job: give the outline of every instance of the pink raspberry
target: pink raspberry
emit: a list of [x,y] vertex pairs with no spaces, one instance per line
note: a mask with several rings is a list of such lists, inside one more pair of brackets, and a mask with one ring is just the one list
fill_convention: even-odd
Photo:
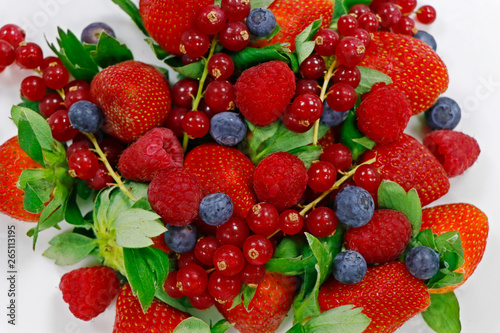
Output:
[[404,93],[397,89],[390,86],[384,86],[382,87],[377,87],[368,94],[356,110],[357,120],[357,125],[362,132],[371,139],[378,143],[388,143],[396,140],[403,132],[407,125],[412,114],[412,110],[411,105]]
[[255,170],[253,182],[254,189],[259,201],[269,203],[273,205],[280,211],[297,204],[306,188],[308,179],[307,170],[303,163],[298,157],[286,152],[277,152],[268,156],[259,163]]
[[119,293],[120,285],[116,272],[111,268],[104,266],[90,267],[77,269],[63,275],[60,282],[59,287],[62,292],[64,301],[69,304],[69,308],[73,315],[81,320],[88,321],[102,313],[110,304],[115,297]]
[[172,130],[165,128],[154,128],[141,137],[126,149],[123,152],[119,160],[118,169],[125,178],[137,181],[151,181],[158,172],[174,167],[181,167],[183,160],[183,150],[181,145]]
[[199,205],[203,196],[201,183],[195,175],[183,168],[171,168],[173,169],[164,170],[157,173],[151,182],[148,189],[148,196],[149,202],[154,211],[159,214],[164,222],[176,226],[184,226],[189,224],[195,219],[198,214]]
[[236,105],[248,121],[257,126],[266,126],[279,119],[286,107],[290,103],[295,91],[295,75],[285,62],[276,60],[258,65],[244,71],[238,79],[235,86]]
[[463,133],[450,130],[436,130],[426,135],[423,140],[423,143],[443,166],[449,178],[461,175],[467,169],[475,163],[480,153],[480,147],[475,139]]

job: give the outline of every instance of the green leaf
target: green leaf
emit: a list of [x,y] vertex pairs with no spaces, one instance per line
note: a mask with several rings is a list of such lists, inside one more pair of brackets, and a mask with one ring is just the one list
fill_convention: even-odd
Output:
[[321,18],[314,21],[299,34],[295,38],[296,51],[299,65],[314,51],[315,42],[311,40],[318,31],[321,26],[322,22],[322,18]]
[[56,264],[62,266],[73,265],[79,262],[89,255],[97,246],[97,240],[75,233],[66,233],[55,236],[49,243],[51,245],[43,254],[46,258],[54,259]]
[[392,209],[405,214],[409,220],[412,226],[413,234],[415,236],[419,233],[422,220],[422,208],[418,194],[416,190],[412,189],[407,193],[398,183],[386,180],[383,180],[378,190],[378,203],[380,208]]
[[145,27],[141,16],[139,10],[135,4],[130,0],[111,0],[120,7],[133,21],[137,26],[143,33],[144,35],[149,36],[149,34],[146,29]]
[[340,142],[346,146],[350,149],[353,157],[353,160],[357,160],[367,149],[365,146],[355,141],[363,138],[366,136],[357,128],[356,119],[356,114],[354,110],[350,110],[347,117],[343,122],[340,133]]
[[361,333],[369,326],[371,319],[361,312],[363,308],[353,308],[353,305],[344,305],[332,309],[322,313],[318,316],[311,319],[306,323],[304,324],[305,332],[310,333],[328,333],[332,332],[353,333]]
[[168,53],[159,45],[152,39],[150,38],[146,38],[145,41],[149,44],[156,56],[158,60],[162,61],[166,59],[166,58],[170,56],[170,54]]
[[275,27],[269,36],[265,37],[269,40],[276,36],[277,35],[278,35],[281,30],[281,27],[277,22]]
[[11,115],[14,122],[18,127],[21,121],[27,121],[32,129],[37,140],[42,150],[52,151],[56,151],[58,148],[56,143],[52,136],[50,127],[45,119],[39,114],[32,110],[22,107],[17,106],[13,106],[11,110]]
[[91,55],[99,66],[102,68],[106,68],[110,66],[114,65],[118,63],[134,59],[133,55],[129,48],[125,45],[121,43],[116,39],[104,32],[102,32],[98,42],[95,50],[90,52]]
[[251,6],[251,10],[258,8],[267,8],[276,0],[253,0],[250,2]]
[[286,333],[306,333],[304,326],[300,323],[296,323],[296,324],[292,326],[289,330],[286,331]]
[[252,287],[248,285],[244,285],[242,289],[243,298],[243,302],[244,306],[247,311],[251,311],[252,309],[253,308],[249,308],[250,303],[253,299],[256,293],[257,289],[256,287]]
[[122,211],[118,214],[112,225],[116,233],[116,241],[119,246],[133,248],[147,247],[153,244],[151,238],[162,234],[167,230],[160,220],[160,216],[153,212],[138,208],[130,208],[130,209]]
[[300,159],[301,159],[307,169],[309,169],[313,161],[318,161],[323,149],[320,145],[316,146],[311,145],[309,146],[305,146],[294,149],[288,152],[296,156]]
[[233,60],[235,67],[238,71],[243,71],[246,69],[262,63],[274,60],[280,60],[291,64],[287,55],[291,51],[287,48],[288,44],[273,44],[275,45],[270,45],[263,48],[255,48],[247,47],[241,51],[232,53],[230,55]]
[[269,139],[274,136],[280,126],[280,122],[276,121],[267,126],[263,127],[258,126],[254,125],[247,120],[246,121],[247,125],[252,134],[251,138],[248,143],[250,156],[253,160],[255,158],[262,144]]
[[347,14],[347,12],[343,4],[344,0],[335,0],[334,7],[334,11],[331,24],[330,25],[331,28],[335,28],[337,27],[336,24],[339,18],[343,15]]
[[222,0],[214,0],[214,5],[219,6],[220,8]]
[[273,258],[291,258],[299,256],[302,252],[304,248],[305,244],[304,238],[299,236],[288,236],[283,238],[277,247],[274,253]]
[[373,0],[343,0],[343,6],[347,13],[350,9],[350,8],[356,4],[363,4],[368,6],[372,1]]
[[447,269],[440,269],[437,274],[433,277],[425,284],[428,289],[438,289],[452,285],[458,284],[462,282],[464,274],[463,273],[451,272]]
[[172,57],[165,60],[164,62],[169,66],[175,71],[181,75],[185,77],[199,80],[202,76],[204,70],[205,60],[201,60],[187,65],[183,65],[181,60],[177,57]]
[[44,206],[44,198],[41,197],[41,193],[35,188],[30,181],[25,187],[24,196],[23,208],[27,211],[33,213],[39,213],[43,210]]
[[224,333],[230,328],[234,325],[230,323],[226,320],[224,319],[220,319],[216,324],[212,326],[211,331],[211,333]]
[[391,84],[392,80],[389,76],[381,72],[367,67],[361,66],[357,66],[360,71],[361,75],[361,79],[360,83],[356,89],[357,95],[361,95],[370,91],[372,87],[375,83],[383,82],[387,84]]
[[36,112],[36,113],[40,113],[39,108],[39,102],[37,101],[35,102],[27,100],[25,97],[21,96],[23,102],[18,104],[17,106],[24,107],[32,110]]
[[373,149],[375,147],[376,143],[376,142],[365,136],[364,137],[351,139],[353,140],[352,141],[361,145],[365,148],[369,150]]
[[461,327],[459,311],[460,311],[458,301],[453,291],[448,293],[440,294],[430,294],[431,304],[426,311],[422,313],[423,318],[428,325],[437,333],[457,333],[461,332]]
[[287,275],[299,275],[303,274],[306,269],[312,266],[317,262],[315,257],[311,254],[307,256],[300,255],[294,258],[272,258],[266,265],[266,271],[271,272],[275,272]]
[[185,319],[180,323],[177,326],[173,331],[172,333],[211,333],[210,326],[202,320],[198,318],[194,317],[190,317],[186,319]]
[[36,136],[34,129],[28,119],[22,114],[19,120],[18,125],[18,131],[19,145],[23,151],[35,161],[44,167],[45,165],[42,148],[41,145]]
[[156,289],[155,293],[155,297],[162,301],[163,302],[181,311],[185,311],[187,310],[185,306],[184,306],[182,302],[182,298],[180,299],[175,299],[171,297],[170,297],[161,287]]
[[87,184],[85,180],[81,179],[78,179],[76,185],[76,190],[79,197],[85,200],[89,199],[90,197],[94,192],[94,190],[90,188]]
[[76,201],[77,192],[77,188],[73,187],[71,190],[69,195],[65,203],[64,210],[64,217],[65,221],[72,225],[81,226],[86,224],[80,209]]
[[438,252],[442,253],[445,264],[450,271],[453,271],[459,268],[463,265],[465,261],[461,241],[460,235],[458,231],[452,231],[441,234],[435,240]]

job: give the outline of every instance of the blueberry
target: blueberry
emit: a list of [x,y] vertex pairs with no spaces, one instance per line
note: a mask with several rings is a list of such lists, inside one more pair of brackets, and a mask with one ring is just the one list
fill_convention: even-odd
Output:
[[363,188],[355,186],[348,186],[341,190],[336,196],[334,203],[334,210],[339,221],[352,227],[360,227],[368,223],[373,215],[374,211],[374,202],[372,196]]
[[430,129],[435,130],[446,129],[450,130],[454,129],[460,121],[461,117],[461,111],[460,107],[454,100],[447,97],[440,97],[434,105],[430,108],[424,112],[425,121]]
[[220,144],[227,146],[233,146],[237,144],[243,140],[246,135],[247,131],[247,126],[243,121],[236,113],[230,112],[223,112],[217,114],[213,116],[210,122],[210,134],[215,141]]
[[412,37],[414,37],[422,41],[427,44],[435,51],[437,50],[437,44],[435,38],[430,34],[424,31],[420,31],[420,30]]
[[199,209],[199,214],[201,219],[207,224],[214,226],[219,226],[223,224],[228,221],[231,217],[233,213],[233,204],[231,198],[227,195],[221,192],[217,192],[213,194],[210,194],[203,198],[200,204]]
[[78,101],[71,106],[68,112],[69,120],[74,128],[86,133],[92,133],[96,132],[100,129],[103,124],[104,120],[104,116],[102,112],[98,106],[88,101]]
[[406,258],[406,265],[410,273],[417,278],[423,280],[432,278],[438,271],[440,266],[440,262],[439,253],[428,247],[424,246],[419,246],[412,249],[407,253]]
[[344,112],[339,112],[332,109],[325,100],[323,104],[323,112],[320,119],[321,123],[328,127],[334,127],[342,123],[347,117],[349,112],[348,111]]
[[264,8],[257,8],[252,10],[248,16],[246,23],[249,30],[252,34],[258,37],[265,37],[270,35],[274,30],[276,26],[276,19],[272,11],[268,9]]
[[104,32],[109,35],[115,38],[116,36],[112,28],[108,25],[102,22],[95,22],[87,26],[82,32],[81,37],[81,42],[89,44],[97,44],[102,32]]
[[355,251],[350,250],[346,250],[337,254],[333,261],[333,274],[335,279],[342,283],[347,284],[355,284],[361,281],[364,277],[367,271],[367,264],[365,260],[361,254]]
[[197,228],[192,224],[184,226],[179,227],[171,225],[166,225],[167,230],[164,235],[165,242],[169,248],[173,250],[174,252],[182,254],[193,250],[197,242]]

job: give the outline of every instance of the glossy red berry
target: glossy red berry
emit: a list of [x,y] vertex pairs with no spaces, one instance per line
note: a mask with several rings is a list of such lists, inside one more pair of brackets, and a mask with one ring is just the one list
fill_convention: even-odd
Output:
[[302,230],[303,226],[303,217],[297,211],[293,210],[286,210],[280,214],[280,228],[285,234],[289,235],[293,235],[297,234]]
[[346,14],[341,16],[340,17],[337,24],[337,25],[339,33],[344,36],[350,36],[354,30],[358,28],[358,22],[357,20],[354,16]]
[[436,12],[435,8],[429,5],[427,5],[419,8],[417,12],[417,16],[416,17],[418,21],[424,24],[429,24],[435,21],[436,17]]
[[319,161],[312,164],[308,171],[308,186],[313,190],[317,192],[324,192],[328,190],[332,187],[335,182],[337,177],[337,173],[334,165],[329,162],[323,161]]
[[413,35],[416,29],[415,26],[415,21],[409,17],[407,16],[403,16],[399,21],[392,26],[393,32],[396,33],[407,35]]
[[239,293],[241,289],[241,283],[238,277],[234,276],[230,277],[222,274],[218,271],[214,271],[210,276],[208,282],[208,290],[211,296],[215,298],[216,301],[228,301],[234,299]]
[[69,74],[68,70],[64,67],[54,62],[47,67],[43,73],[43,78],[47,86],[52,89],[56,90],[61,89],[68,84],[69,78]]
[[15,48],[14,50],[13,46],[6,41],[2,40],[0,40],[0,67],[5,67],[9,66],[15,61],[16,55]]
[[371,12],[370,8],[366,5],[362,4],[356,4],[349,9],[349,14],[351,14],[355,15],[356,18],[359,18],[362,14],[366,13]]
[[63,142],[68,141],[74,139],[77,134],[78,134],[78,130],[74,129],[71,125],[68,115],[68,111],[64,109],[54,112],[47,120],[47,121],[51,129],[54,139],[58,141]]
[[319,30],[313,38],[315,45],[314,51],[321,56],[325,56],[326,57],[334,55],[338,43],[340,39],[339,34],[334,30],[329,28],[325,28]]
[[70,145],[69,146],[66,153],[68,159],[73,153],[74,153],[81,150],[89,150],[87,149],[91,148],[91,143],[90,143],[87,141],[72,141],[74,142]]
[[208,133],[210,126],[210,121],[208,117],[203,112],[195,111],[191,111],[186,114],[183,118],[181,122],[183,130],[186,132],[189,137],[194,138],[200,138],[204,136]]
[[0,40],[3,40],[9,42],[15,50],[19,45],[19,44],[25,40],[25,32],[19,26],[12,24],[6,24],[0,28]]
[[364,165],[359,166],[354,175],[353,178],[356,185],[363,188],[369,192],[377,190],[382,180],[381,176],[377,169],[371,165],[364,164]]
[[217,53],[212,56],[208,62],[207,68],[209,73],[214,79],[219,80],[226,80],[230,78],[234,71],[234,63],[231,57],[224,53]]
[[119,158],[121,154],[125,148],[125,145],[119,140],[115,138],[106,138],[102,140],[99,144],[99,145],[101,149],[106,155],[107,159],[111,166],[115,167],[118,163]]
[[319,207],[310,212],[306,221],[307,229],[311,234],[317,237],[324,237],[332,235],[335,231],[338,221],[336,216],[333,210],[327,207]]
[[209,50],[210,46],[210,42],[209,38],[207,34],[197,29],[191,29],[184,32],[181,38],[180,51],[181,53],[186,54],[194,58],[203,56]]
[[193,97],[197,95],[199,86],[199,81],[194,79],[186,78],[178,81],[172,88],[172,101],[175,106],[189,109],[192,107]]
[[201,295],[194,297],[189,297],[188,299],[191,305],[196,309],[201,310],[205,310],[210,308],[215,302],[214,298],[209,294],[208,290],[205,290]]
[[301,119],[296,117],[296,114],[293,113],[292,110],[291,104],[286,107],[286,108],[282,115],[282,119],[283,123],[286,127],[288,129],[293,132],[298,133],[304,133],[311,129],[314,124],[314,123],[305,122]]
[[197,27],[202,31],[209,35],[214,35],[221,31],[225,24],[227,19],[224,11],[221,7],[214,5],[209,5],[202,8],[197,15],[195,22]]
[[329,90],[328,94],[326,98],[328,105],[334,110],[338,112],[344,112],[349,110],[354,107],[357,99],[357,95],[355,90],[350,84],[342,82],[334,84]]
[[378,8],[377,13],[381,19],[380,21],[380,25],[385,28],[391,27],[392,26],[401,19],[402,15],[400,8],[396,5],[392,3],[382,3]]
[[202,98],[198,107],[198,111],[202,112],[210,119],[217,113],[211,108],[207,105],[204,98]]
[[184,296],[193,297],[199,296],[206,290],[208,282],[208,275],[204,269],[201,266],[193,264],[189,264],[179,269],[177,273],[177,286]]
[[349,67],[349,66],[340,65],[335,71],[332,79],[333,83],[337,83],[341,82],[346,83],[350,85],[354,88],[358,87],[361,80],[361,74],[358,68],[359,67],[353,66]]
[[353,160],[351,151],[343,144],[337,143],[324,148],[323,152],[320,157],[320,160],[329,162],[334,165],[336,169],[340,171],[344,171],[348,169],[351,165]]
[[91,92],[83,89],[79,89],[73,90],[70,89],[70,90],[65,96],[64,104],[65,108],[69,110],[70,107],[76,102],[85,100],[88,101],[91,99],[90,93]]
[[323,111],[323,104],[320,98],[314,94],[308,93],[299,96],[294,100],[289,110],[293,115],[293,117],[305,126],[308,126],[313,123],[320,118]]
[[168,117],[165,123],[165,127],[169,128],[170,129],[174,132],[175,136],[180,137],[183,135],[182,122],[183,117],[189,112],[189,110],[185,108],[179,107],[180,108],[175,108],[170,111],[168,115]]
[[356,28],[352,33],[351,36],[360,40],[361,40],[366,49],[367,48],[368,48],[371,42],[371,37],[369,33],[365,30],[360,28]]
[[272,205],[268,203],[258,203],[252,207],[247,216],[246,220],[249,227],[254,233],[265,236],[269,236],[273,234],[279,227],[279,214],[277,209]]
[[205,102],[209,108],[213,110],[216,113],[227,111],[235,109],[235,101],[234,86],[229,82],[225,80],[217,80],[210,83],[207,87],[205,93]]
[[50,93],[46,95],[40,100],[39,107],[39,109],[42,116],[46,118],[50,117],[55,111],[66,108],[65,107],[64,102],[62,98],[59,94],[55,93]]
[[251,235],[245,242],[243,246],[243,254],[247,262],[253,265],[263,265],[267,263],[271,259],[273,255],[273,247],[270,241],[265,236],[259,235]]
[[22,81],[21,86],[21,92],[24,97],[31,101],[40,101],[45,95],[47,88],[45,84],[43,79],[37,76],[28,76]]
[[369,32],[370,33],[374,33],[378,30],[379,26],[379,16],[371,12],[369,12],[361,15],[358,19],[359,28],[363,29]]
[[296,83],[296,88],[294,96],[294,98],[296,98],[301,95],[308,93],[314,94],[318,96],[319,96],[321,92],[321,88],[316,80],[304,79],[299,79]]
[[238,217],[234,216],[224,224],[218,227],[216,233],[216,238],[219,245],[233,245],[242,248],[245,240],[249,237],[249,228],[246,222],[242,219]]
[[104,163],[99,161],[99,165],[98,168],[95,173],[91,178],[87,179],[86,180],[87,185],[91,188],[97,191],[99,191],[107,187],[111,184],[115,183],[115,181],[111,176]]
[[344,37],[338,44],[336,51],[337,60],[342,64],[346,66],[356,66],[361,62],[364,57],[366,52],[366,48],[362,41],[354,37]]
[[324,59],[320,55],[316,54],[312,54],[306,58],[300,65],[300,71],[303,77],[307,79],[316,80],[323,76],[326,69],[326,65]]
[[213,265],[213,257],[216,250],[218,249],[219,245],[215,237],[205,237],[200,239],[199,239],[194,249],[194,253],[197,259],[204,264],[209,266]]
[[242,269],[244,265],[245,258],[241,250],[237,247],[233,245],[223,245],[217,249],[213,255],[213,264],[216,269],[222,274],[226,276],[234,276],[238,274]]
[[99,166],[99,161],[97,157],[94,153],[89,150],[82,149],[73,153],[69,158],[68,163],[71,172],[77,177],[81,179],[88,179],[94,176]]
[[182,64],[185,66],[202,60],[202,58],[200,57],[193,58],[187,54],[183,54],[181,58]]
[[372,0],[369,6],[370,8],[373,12],[377,12],[379,8],[382,4],[387,3],[395,4],[397,0]]
[[19,66],[26,69],[34,69],[38,67],[42,64],[43,60],[43,52],[41,48],[35,43],[31,43],[21,42],[16,50],[16,61]]
[[264,281],[266,273],[265,265],[260,265],[256,266],[246,262],[244,267],[238,276],[239,276],[241,282],[245,284],[250,286],[255,287],[259,284]]
[[409,14],[413,12],[417,5],[417,0],[397,0],[396,3],[399,7],[400,5],[401,12],[404,14]]
[[[50,66],[50,65],[55,63],[57,65],[64,66],[62,62],[59,58],[52,56],[48,56],[43,59],[42,63],[39,68],[42,72]],[[53,64],[52,66],[54,66]]]
[[184,296],[177,286],[177,271],[171,271],[167,276],[163,288],[168,295],[173,298],[176,299],[180,298]]
[[245,23],[236,21],[237,22],[227,22],[226,24],[219,34],[219,39],[222,46],[231,51],[238,51],[242,50],[249,44],[250,40],[250,34],[248,29]]
[[245,19],[249,14],[251,9],[250,0],[221,0],[221,7],[226,14],[228,20],[233,21],[241,21]]
[[86,81],[80,80],[74,80],[70,82],[64,87],[64,91],[66,95],[67,94],[72,91],[81,90],[91,91],[90,90],[90,86]]
[[181,268],[189,264],[192,264],[201,266],[203,265],[196,257],[194,253],[194,250],[191,250],[180,255],[178,259],[178,267]]

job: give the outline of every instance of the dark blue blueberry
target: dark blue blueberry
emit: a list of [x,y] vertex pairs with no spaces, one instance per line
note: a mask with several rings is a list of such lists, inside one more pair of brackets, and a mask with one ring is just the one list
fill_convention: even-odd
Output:
[[435,51],[437,50],[437,44],[435,38],[430,34],[424,31],[420,31],[420,30],[412,37],[414,37],[422,41],[427,44]]
[[82,42],[89,44],[97,44],[101,35],[102,31],[109,35],[113,37],[117,37],[116,36],[112,28],[108,25],[102,22],[94,22],[96,23],[92,23],[85,28],[82,32],[81,39]]
[[440,262],[439,253],[428,247],[424,246],[419,246],[412,249],[407,253],[406,258],[406,265],[410,273],[417,278],[423,280],[432,278],[438,271],[440,266]]
[[341,252],[334,258],[333,265],[333,274],[335,279],[340,282],[346,284],[355,284],[361,281],[364,277],[367,271],[367,264],[365,260],[362,255],[355,251],[349,250]]
[[71,106],[68,112],[69,120],[74,128],[86,133],[92,133],[96,132],[100,129],[103,124],[104,120],[104,116],[100,108],[96,105],[88,101],[78,101]]
[[169,248],[173,250],[174,252],[182,254],[193,250],[197,242],[197,228],[192,224],[180,227],[171,225],[166,225],[167,230],[164,235],[165,242]]
[[425,121],[430,129],[435,130],[446,129],[450,130],[454,129],[460,121],[461,117],[461,111],[460,107],[454,100],[447,97],[440,97],[434,105],[430,108],[424,112]]
[[217,193],[210,194],[203,198],[200,204],[199,209],[199,214],[201,219],[207,224],[214,226],[219,226],[223,224],[229,220],[233,214],[233,204],[231,198],[227,195],[220,192],[215,192]]
[[251,11],[247,18],[246,23],[249,30],[252,34],[258,37],[265,37],[270,35],[274,30],[276,26],[276,19],[272,11],[268,9],[264,8],[256,8]]
[[344,112],[339,112],[332,109],[325,100],[323,104],[323,112],[319,121],[323,124],[328,127],[333,127],[337,126],[343,122],[347,117],[349,112],[348,111]]
[[374,212],[374,202],[372,196],[363,188],[355,186],[348,186],[341,190],[335,197],[334,208],[338,220],[347,225],[354,227],[360,227],[368,223],[372,217]]
[[223,112],[217,114],[213,116],[210,122],[210,134],[214,140],[220,144],[227,146],[233,146],[237,144],[242,141],[245,137],[247,132],[247,127],[243,120],[235,113],[231,112]]

